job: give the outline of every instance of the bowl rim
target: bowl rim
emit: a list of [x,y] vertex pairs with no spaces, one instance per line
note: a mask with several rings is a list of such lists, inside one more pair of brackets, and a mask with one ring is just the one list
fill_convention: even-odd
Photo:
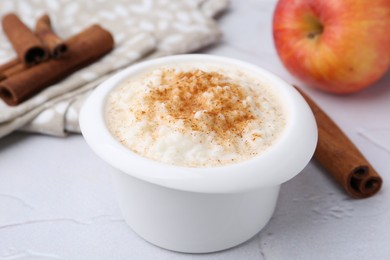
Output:
[[[169,188],[193,192],[212,193],[231,193],[247,191],[261,187],[279,185],[297,175],[309,162],[314,152],[317,142],[317,128],[313,113],[306,102],[294,87],[273,74],[255,65],[235,59],[205,54],[185,54],[165,57],[146,61],[133,65],[119,72],[99,85],[86,100],[81,110],[79,118],[81,132],[90,148],[103,160],[118,170],[144,181]],[[282,101],[287,120],[285,128],[275,143],[263,153],[248,160],[237,163],[214,167],[203,167],[195,168],[171,165],[145,158],[131,151],[114,138],[109,131],[105,122],[105,112],[106,98],[111,91],[133,75],[136,75],[143,71],[168,64],[182,63],[180,62],[208,62],[236,66],[242,70],[246,70],[257,74],[275,87]]]

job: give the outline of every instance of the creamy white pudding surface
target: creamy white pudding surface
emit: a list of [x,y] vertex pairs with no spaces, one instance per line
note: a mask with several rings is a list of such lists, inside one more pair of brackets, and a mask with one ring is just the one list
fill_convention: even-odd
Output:
[[232,66],[220,65],[206,65],[199,63],[189,63],[182,65],[169,65],[151,70],[133,77],[116,88],[109,95],[106,106],[106,123],[113,136],[121,143],[134,152],[144,157],[161,162],[180,166],[195,167],[211,167],[240,162],[261,154],[276,142],[285,127],[286,121],[284,110],[275,90],[270,86],[251,74]]

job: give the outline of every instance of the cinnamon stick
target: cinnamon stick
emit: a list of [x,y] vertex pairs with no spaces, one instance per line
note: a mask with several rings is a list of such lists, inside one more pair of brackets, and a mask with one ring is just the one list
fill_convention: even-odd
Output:
[[12,69],[12,67],[17,66],[20,62],[18,58],[15,58],[1,65],[0,66],[0,81],[6,78],[6,75],[3,74],[8,70]]
[[19,59],[17,58],[15,58],[1,65],[0,66],[0,73],[1,73],[6,70],[7,70],[16,65],[19,63]]
[[358,149],[335,123],[331,119],[328,115],[319,108],[317,104],[302,91],[297,88],[311,108],[315,116],[318,128],[318,142],[314,157],[327,171],[344,189],[349,195],[355,198],[366,198],[375,194],[380,190],[382,183],[382,179],[369,162],[365,158]]
[[5,79],[11,76],[21,72],[27,69],[27,66],[23,63],[19,62],[13,66],[2,72],[1,71],[0,77],[0,81]]
[[53,59],[42,63],[27,69],[0,82],[0,96],[8,105],[15,106],[52,84],[57,82],[77,70],[94,62],[113,49],[114,41],[112,35],[101,27],[97,25],[93,25],[82,32],[66,41],[68,48],[68,54],[60,59]]
[[14,14],[5,15],[2,21],[3,30],[6,35],[11,43],[14,49],[18,55],[19,59],[27,65],[32,65],[40,62],[48,58],[48,54],[46,48],[34,33]]
[[61,56],[66,53],[68,48],[65,42],[56,35],[53,30],[51,22],[49,16],[46,14],[39,18],[36,24],[35,30],[36,34],[40,40],[44,43],[48,50],[52,58],[58,58]]

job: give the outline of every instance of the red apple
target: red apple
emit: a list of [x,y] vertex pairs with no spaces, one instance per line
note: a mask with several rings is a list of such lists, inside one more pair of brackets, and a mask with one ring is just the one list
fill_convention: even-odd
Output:
[[291,73],[309,85],[332,93],[352,93],[369,86],[386,73],[390,66],[390,0],[279,0],[275,10],[273,22],[273,34],[277,51],[283,63]]

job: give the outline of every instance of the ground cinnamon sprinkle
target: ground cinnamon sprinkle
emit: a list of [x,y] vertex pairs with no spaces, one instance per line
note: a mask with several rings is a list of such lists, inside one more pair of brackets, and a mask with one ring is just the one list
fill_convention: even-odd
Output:
[[106,120],[110,131],[120,143],[134,152],[147,158],[170,164],[191,167],[211,167],[244,161],[260,154],[267,150],[279,137],[285,126],[285,119],[284,110],[272,87],[251,72],[241,70],[232,66],[223,66],[219,64],[187,63],[183,64],[174,64],[152,69],[133,76],[112,92],[107,100],[106,115]]
[[[256,119],[248,106],[244,101],[246,96],[241,87],[233,82],[221,74],[214,72],[207,72],[200,70],[196,70],[184,72],[179,72],[167,69],[162,71],[161,84],[160,88],[151,88],[149,93],[145,98],[144,103],[148,108],[147,114],[145,111],[138,112],[136,117],[140,120],[146,116],[150,121],[157,116],[162,117],[169,117],[164,119],[182,120],[185,125],[195,131],[207,132],[215,132],[217,136],[223,139],[228,138],[233,134],[237,136],[241,136],[249,121]],[[164,106],[167,113],[161,113],[161,103]]]

